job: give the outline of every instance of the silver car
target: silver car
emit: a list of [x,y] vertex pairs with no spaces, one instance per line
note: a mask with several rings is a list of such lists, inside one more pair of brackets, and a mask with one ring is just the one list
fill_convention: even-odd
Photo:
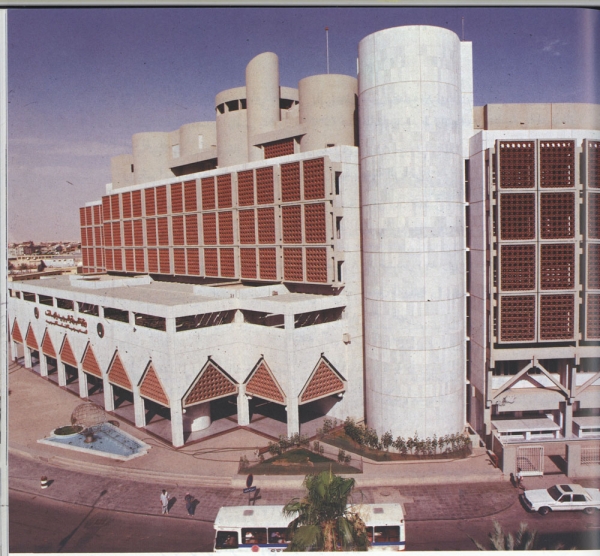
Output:
[[525,491],[522,495],[523,502],[530,511],[538,511],[541,515],[545,515],[552,511],[582,510],[589,515],[600,508],[600,490],[592,488],[585,488],[579,485],[573,484],[554,485],[547,489],[529,490]]

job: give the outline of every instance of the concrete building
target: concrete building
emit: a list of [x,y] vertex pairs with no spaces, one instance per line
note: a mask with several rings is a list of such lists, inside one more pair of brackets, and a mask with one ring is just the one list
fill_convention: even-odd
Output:
[[215,95],[216,122],[192,122],[174,131],[134,135],[131,153],[113,158],[106,196],[80,209],[84,275],[14,285],[9,302],[13,357],[22,356],[43,375],[179,445],[241,425],[260,430],[278,423],[282,434],[312,434],[325,417],[365,419],[379,434],[437,436],[462,432],[469,426],[500,456],[504,468],[540,472],[540,450],[565,457],[578,453],[578,474],[597,467],[600,420],[598,237],[600,106],[574,104],[473,106],[472,46],[444,28],[409,26],[375,32],[358,44],[358,79],[340,74],[304,77],[295,89],[280,86],[277,55],[265,52],[248,62],[244,85]]

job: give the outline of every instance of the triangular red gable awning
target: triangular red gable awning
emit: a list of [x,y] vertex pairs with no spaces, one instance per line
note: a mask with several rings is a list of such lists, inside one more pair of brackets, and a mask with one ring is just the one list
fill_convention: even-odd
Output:
[[113,384],[123,388],[129,391],[133,390],[131,382],[125,369],[117,352],[115,355],[108,371],[108,376],[109,382]]
[[91,374],[99,378],[102,378],[102,373],[97,361],[91,345],[88,343],[82,362],[82,368],[86,373]]
[[13,328],[12,331],[12,337],[13,341],[23,344],[23,340],[21,332],[17,321],[15,317]]
[[145,398],[152,400],[164,406],[169,407],[169,400],[165,392],[161,382],[152,364],[150,363],[146,372],[145,373],[140,385],[140,395]]
[[65,336],[63,344],[60,353],[60,355],[62,362],[70,365],[77,368],[77,360],[74,354],[67,336]]
[[345,386],[343,381],[340,376],[323,357],[311,375],[301,393],[299,403],[304,403],[345,391]]
[[250,377],[246,384],[246,393],[279,403],[285,403],[285,397],[281,388],[264,360],[262,360]]
[[34,350],[38,350],[39,348],[36,338],[30,323],[27,332],[25,342],[28,347]]

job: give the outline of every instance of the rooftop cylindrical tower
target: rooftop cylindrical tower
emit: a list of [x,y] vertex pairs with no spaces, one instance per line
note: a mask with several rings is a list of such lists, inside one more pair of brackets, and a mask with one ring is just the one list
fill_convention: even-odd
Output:
[[277,55],[270,52],[265,52],[253,58],[248,64],[246,68],[247,123],[248,129],[248,161],[260,160],[263,158],[262,149],[253,145],[254,136],[273,130],[279,120],[280,110],[279,68]]
[[359,43],[359,105],[360,161],[363,249],[365,346],[365,390],[367,423],[381,434],[389,430],[396,436],[428,436],[462,432],[465,425],[465,259],[463,166],[461,144],[461,50],[459,38],[450,30],[424,26],[407,26],[380,31],[366,37]]
[[248,162],[248,134],[246,100],[246,87],[238,87],[220,92],[215,98],[216,114],[217,154],[219,167],[224,167]]
[[170,162],[170,134],[167,132],[145,132],[133,135],[132,140],[133,152],[135,183],[140,184],[173,177],[172,173],[169,166]]

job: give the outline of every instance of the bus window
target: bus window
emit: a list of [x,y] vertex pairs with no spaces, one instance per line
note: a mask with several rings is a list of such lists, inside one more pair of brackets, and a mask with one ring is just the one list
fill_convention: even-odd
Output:
[[269,528],[268,533],[269,531],[269,544],[276,544],[287,543],[288,540],[287,535],[287,528]]
[[242,540],[243,544],[267,544],[267,532],[266,528],[242,528]]
[[375,533],[374,543],[396,543],[400,541],[400,530],[399,526],[380,526],[375,528]]
[[238,548],[238,533],[235,531],[218,531],[216,536],[215,549],[225,549]]
[[373,528],[371,527],[366,527],[366,532],[368,540],[370,544],[373,542]]

